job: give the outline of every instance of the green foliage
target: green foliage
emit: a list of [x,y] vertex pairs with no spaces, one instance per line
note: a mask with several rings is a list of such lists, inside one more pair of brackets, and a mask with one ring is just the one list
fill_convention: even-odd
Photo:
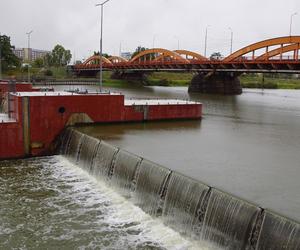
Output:
[[131,59],[132,58],[133,58],[141,52],[149,49],[141,46],[138,46],[135,51],[132,55]]
[[40,68],[42,68],[44,65],[44,59],[42,58],[37,58],[33,63],[33,67]]
[[[102,53],[102,56],[106,58],[110,58],[112,56],[106,53]],[[94,56],[98,55],[99,57],[100,54],[99,50],[98,52],[94,51]]]
[[47,69],[44,73],[45,76],[53,76],[53,72],[49,69]]
[[223,56],[222,55],[220,52],[215,52],[211,54],[210,59],[211,60],[221,60]]
[[70,50],[66,50],[63,46],[59,45],[56,45],[50,54],[47,54],[45,57],[45,61],[47,66],[54,66],[58,67],[61,66],[65,66],[69,64],[71,60],[72,56]]
[[0,37],[0,44],[1,56],[0,61],[1,59],[2,70],[6,71],[7,70],[14,67],[19,67],[21,63],[19,58],[13,53],[14,46],[11,45],[10,37],[6,36],[7,35],[3,35],[1,36]]

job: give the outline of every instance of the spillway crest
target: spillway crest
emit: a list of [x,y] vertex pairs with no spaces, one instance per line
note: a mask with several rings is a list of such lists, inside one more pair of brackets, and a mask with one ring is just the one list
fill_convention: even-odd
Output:
[[226,193],[206,185],[200,182],[111,145],[107,143],[83,134],[73,128],[67,128],[60,137],[60,152],[92,175],[112,186],[124,196],[130,199],[143,210],[153,216],[161,218],[165,224],[185,236],[212,246],[213,248],[232,249],[300,249],[300,224]]

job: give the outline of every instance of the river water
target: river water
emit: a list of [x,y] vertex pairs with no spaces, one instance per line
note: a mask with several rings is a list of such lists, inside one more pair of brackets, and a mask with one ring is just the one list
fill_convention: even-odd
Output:
[[[175,98],[196,100],[204,103],[204,115],[201,121],[154,122],[148,123],[95,125],[80,127],[79,130],[92,136],[103,139],[116,146],[208,184],[291,218],[300,222],[300,91],[278,90],[245,90],[242,96],[215,96],[196,94],[188,94],[186,88],[150,87],[134,88],[110,89],[124,93],[127,97],[152,98]],[[0,162],[0,249],[75,249],[93,248],[104,249],[203,249],[204,246],[186,239],[166,226],[158,219],[153,219],[102,182],[94,178],[62,156],[54,156],[32,159]],[[69,89],[65,85],[56,90]],[[96,87],[88,87],[90,91]]]
[[24,160],[0,162],[0,249],[142,249],[206,249],[196,244],[183,238],[176,232],[167,227],[158,219],[154,219],[122,197],[102,182],[96,179],[80,168],[61,156],[54,156]]
[[204,114],[202,121],[191,121],[140,123],[133,124],[89,126],[80,128],[81,131],[95,137],[107,140],[112,144],[197,179],[207,184],[228,192],[296,220],[300,222],[300,90],[255,90],[245,89],[242,96],[217,96],[187,93],[187,88],[181,87],[144,87],[146,88],[112,89],[123,92],[127,97],[154,98],[172,98],[189,99],[202,102]]

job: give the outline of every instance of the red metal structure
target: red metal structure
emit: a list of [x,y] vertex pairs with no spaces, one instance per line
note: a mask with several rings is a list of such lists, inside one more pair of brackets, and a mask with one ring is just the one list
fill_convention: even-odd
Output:
[[[125,70],[136,71],[185,71],[208,72],[245,72],[296,73],[300,73],[300,61],[299,57],[300,41],[300,36],[289,36],[270,39],[249,45],[222,59],[208,59],[201,55],[194,52],[183,50],[170,51],[166,49],[156,48],[143,51],[129,61],[123,58],[117,57],[112,57],[109,59],[103,59],[103,68],[106,70],[127,71]],[[72,68],[78,75],[90,73],[93,74],[99,70],[99,56],[93,56],[82,64],[76,65]]]

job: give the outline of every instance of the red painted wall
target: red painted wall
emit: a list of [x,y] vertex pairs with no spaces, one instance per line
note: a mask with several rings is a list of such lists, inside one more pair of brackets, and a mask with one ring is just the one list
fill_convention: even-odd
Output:
[[1,123],[0,121],[0,159],[19,158],[24,156],[23,142],[23,138],[22,127],[17,123]]
[[[118,95],[100,95],[89,96],[91,95],[81,96],[74,95],[72,96],[44,96],[30,97],[30,124],[31,142],[40,142],[44,143],[44,148],[32,150],[33,156],[42,153],[47,153],[49,146],[53,141],[61,132],[73,113],[85,113],[95,122],[119,122],[123,120],[124,112],[124,96]],[[65,113],[61,114],[59,110],[62,106],[65,110]]]
[[[174,105],[127,106],[124,106],[124,95],[61,95],[53,96],[45,94],[45,95],[29,96],[29,104],[30,142],[37,146],[30,151],[33,156],[44,155],[50,153],[50,146],[55,139],[63,130],[73,113],[86,113],[92,121],[97,123],[120,122],[151,120],[201,118],[202,112],[202,104],[194,104],[184,105],[180,104]],[[18,94],[10,96],[12,111],[11,116],[18,121],[15,123],[0,123],[0,158],[15,158],[24,156],[22,100],[22,96]],[[63,114],[58,110],[64,109]]]
[[200,104],[192,104],[186,105],[178,104],[176,105],[153,105],[149,106],[149,109],[147,119],[150,120],[155,120],[174,119],[192,119],[201,118],[202,114],[202,105]]

